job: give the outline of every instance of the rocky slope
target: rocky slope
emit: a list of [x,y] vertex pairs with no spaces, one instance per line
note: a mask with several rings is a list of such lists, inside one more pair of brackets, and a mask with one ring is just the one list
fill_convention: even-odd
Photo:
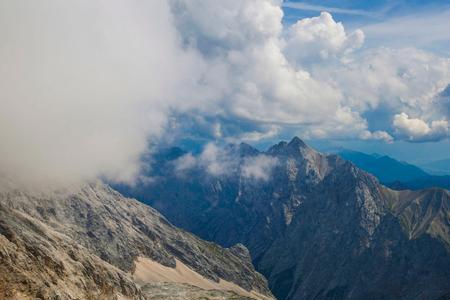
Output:
[[[157,173],[153,183],[132,188],[121,187],[122,191],[154,205],[176,224],[205,238],[227,246],[240,242],[249,248],[257,269],[268,278],[271,289],[279,299],[437,299],[450,296],[450,196],[448,191],[437,189],[418,191],[393,191],[383,186],[371,175],[335,155],[324,155],[310,148],[296,137],[290,143],[282,142],[261,153],[245,144],[227,148],[219,161],[213,161],[227,171],[220,174],[209,172],[210,166],[200,163],[190,163],[186,169],[186,157],[192,162],[193,158],[176,149],[160,155],[152,171]],[[261,161],[275,161],[270,168],[262,168]]]
[[210,300],[252,300],[253,298],[246,297],[233,292],[228,292],[217,290],[206,290],[193,286],[184,284],[164,283],[150,283],[143,286],[142,289],[146,295],[149,295],[147,300],[162,300],[187,299]]
[[[162,266],[172,268],[176,266],[177,260],[206,280],[213,282],[225,280],[245,290],[270,296],[264,277],[255,272],[249,257],[241,254],[247,250],[241,245],[226,249],[200,239],[171,225],[166,219],[153,209],[132,199],[127,199],[107,186],[100,183],[91,184],[83,187],[49,192],[26,191],[7,183],[2,183],[0,191],[0,299],[142,299],[151,298],[155,289],[142,289],[137,285],[132,276],[137,258],[144,257]],[[192,290],[181,284],[171,283],[178,290]],[[225,299],[236,297],[236,294],[222,291]],[[173,297],[170,299],[190,299]]]

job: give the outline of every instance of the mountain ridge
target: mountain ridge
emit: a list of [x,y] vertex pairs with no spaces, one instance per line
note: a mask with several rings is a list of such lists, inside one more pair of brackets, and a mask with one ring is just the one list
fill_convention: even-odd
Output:
[[395,159],[385,155],[371,155],[356,151],[348,150],[340,150],[336,154],[354,163],[360,168],[374,175],[379,179],[381,183],[391,188],[399,190],[404,190],[409,189],[416,190],[428,188],[438,187],[446,189],[450,189],[450,175],[432,175],[414,165],[396,160]]
[[233,283],[248,291],[253,290],[270,298],[271,296],[263,276],[255,272],[250,260],[240,244],[230,249],[224,249],[210,242],[203,241],[195,236],[171,225],[163,216],[153,209],[135,200],[126,198],[106,185],[96,182],[77,189],[35,193],[9,187],[0,191],[0,263],[1,273],[0,296],[8,298],[18,296],[47,299],[112,299],[123,297],[146,300],[147,296],[134,281],[131,275],[134,271],[138,257],[146,257],[158,264],[170,268],[176,267],[178,260],[207,280],[218,282],[222,279]]
[[[127,191],[139,199],[153,204],[177,225],[224,246],[240,242],[248,247],[257,269],[268,278],[271,289],[279,299],[359,299],[364,298],[413,299],[413,293],[420,293],[422,298],[434,299],[450,293],[450,288],[447,283],[450,279],[449,227],[449,205],[450,197],[447,192],[441,192],[440,199],[433,189],[418,192],[394,191],[381,185],[375,177],[336,155],[326,155],[312,149],[297,137],[290,142],[280,142],[259,155],[271,157],[278,162],[271,167],[269,180],[245,177],[241,170],[249,160],[244,157],[230,159],[238,165],[226,176],[208,174],[203,166],[194,166],[182,176],[173,169],[173,162],[161,163],[162,169],[154,170],[160,174],[159,179],[147,186]],[[413,269],[407,264],[409,256],[416,265]],[[402,279],[403,272],[409,272],[407,279]],[[337,264],[336,259],[349,263]],[[420,287],[413,282],[425,282]],[[375,265],[379,267],[380,271],[374,272]]]

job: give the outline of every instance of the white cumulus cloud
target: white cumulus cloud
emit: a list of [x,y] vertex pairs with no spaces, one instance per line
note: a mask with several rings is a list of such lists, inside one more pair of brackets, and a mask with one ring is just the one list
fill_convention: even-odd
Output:
[[449,136],[449,126],[448,121],[444,120],[438,120],[432,121],[430,125],[421,119],[415,118],[410,118],[406,113],[396,114],[393,121],[393,125],[396,129],[396,133],[401,137],[414,142],[431,141],[440,140]]
[[361,133],[360,137],[364,140],[379,140],[384,141],[387,143],[392,143],[394,139],[390,134],[385,131],[376,131],[372,132],[368,131],[365,131]]
[[346,33],[343,24],[335,22],[331,15],[327,12],[323,12],[317,17],[303,19],[298,21],[289,28],[287,34],[285,51],[289,60],[301,65],[303,64],[316,63],[320,60],[326,60],[334,58],[340,58],[346,54],[361,47],[364,41],[364,34],[361,30],[357,30],[349,34]]

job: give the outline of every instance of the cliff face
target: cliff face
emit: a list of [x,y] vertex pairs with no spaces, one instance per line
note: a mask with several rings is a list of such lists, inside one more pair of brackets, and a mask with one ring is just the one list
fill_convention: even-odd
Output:
[[[216,282],[224,280],[238,286],[246,291],[252,291],[270,296],[264,277],[254,271],[249,256],[241,255],[243,246],[226,249],[200,239],[173,226],[155,210],[132,199],[127,199],[101,182],[82,187],[49,192],[29,192],[10,185],[3,185],[0,191],[0,298],[83,299],[111,299],[123,297],[135,299],[145,299],[151,296],[148,289],[144,291],[133,279],[133,274],[138,258],[147,258],[159,265],[170,268],[175,267],[178,261],[207,281]],[[183,289],[183,285],[179,285],[177,289]],[[175,282],[170,286],[178,286]]]
[[274,293],[282,299],[436,299],[450,292],[450,250],[448,246],[449,234],[449,209],[450,197],[447,191],[433,190],[417,192],[395,192],[381,186],[370,176],[349,165],[324,179],[313,196],[308,197],[297,211],[291,224],[283,234],[273,242],[258,263],[259,270],[267,276]]
[[[231,162],[227,173],[217,175],[207,171],[200,163],[182,172],[177,168],[182,152],[168,158],[159,160],[152,170],[158,174],[153,183],[132,188],[120,187],[123,191],[153,205],[177,225],[187,229],[204,238],[226,246],[241,242],[249,249],[257,269],[267,276],[272,291],[280,299],[436,299],[450,293],[450,220],[450,197],[448,191],[435,189],[414,192],[406,191],[397,192],[380,185],[374,177],[335,155],[324,155],[312,149],[299,139],[295,138],[288,143],[282,142],[261,153],[247,145],[231,147],[226,151],[227,162]],[[255,161],[262,156],[269,158],[276,162],[268,169],[263,169],[266,176],[250,176],[245,172],[249,161]]]

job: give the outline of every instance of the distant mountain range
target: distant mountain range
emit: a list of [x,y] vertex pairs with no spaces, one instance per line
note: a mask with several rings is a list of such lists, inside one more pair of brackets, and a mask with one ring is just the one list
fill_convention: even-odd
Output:
[[[335,153],[347,160],[351,161],[360,168],[374,175],[385,185],[395,189],[410,189],[415,190],[427,188],[438,187],[450,189],[450,175],[432,175],[426,172],[417,166],[396,160],[388,156],[384,156],[376,154],[367,154],[355,151],[345,150],[341,150]],[[431,165],[439,165],[442,172],[444,171],[447,162],[449,166],[448,170],[450,170],[450,161],[444,160],[443,161],[432,163]]]
[[341,157],[354,163],[360,168],[374,175],[383,183],[389,183],[397,181],[403,182],[407,182],[429,176],[430,175],[418,167],[407,163],[398,161],[388,156],[383,156],[376,154],[369,155],[361,152],[347,150],[343,150],[336,153]]
[[421,167],[426,171],[434,175],[450,175],[450,158],[446,158],[448,159],[442,159],[422,164]]
[[[396,191],[381,185],[375,177],[359,168],[353,163],[333,154],[328,155],[316,152],[297,137],[289,142],[280,142],[263,153],[246,144],[231,145],[222,149],[206,149],[202,154],[194,155],[177,148],[162,150],[152,163],[151,179],[137,186],[118,186],[119,190],[157,208],[174,224],[225,247],[241,242],[249,249],[256,269],[267,277],[271,290],[278,299],[447,299],[450,295],[450,191],[436,188],[417,191]],[[385,168],[402,167],[403,172],[414,172],[418,177],[424,174],[420,169],[384,158]],[[409,181],[415,177],[393,168],[396,176],[386,176],[387,180],[400,177]]]

